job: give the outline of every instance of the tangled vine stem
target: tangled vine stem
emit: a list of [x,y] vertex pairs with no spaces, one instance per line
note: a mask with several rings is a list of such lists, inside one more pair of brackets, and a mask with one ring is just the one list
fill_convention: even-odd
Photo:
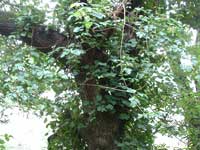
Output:
[[126,23],[126,7],[125,3],[121,4],[123,5],[123,16],[124,14],[123,22],[123,26],[121,39],[120,52],[120,60],[122,58],[123,52],[122,53],[123,49],[124,35]]
[[[71,114],[74,114],[74,118],[55,118],[58,120],[58,126],[53,125],[53,129],[58,129],[54,135],[62,135],[64,139],[68,138],[68,140],[58,140],[55,142],[62,142],[67,145],[74,140],[80,140],[72,146],[80,143],[80,141],[84,141],[84,145],[90,150],[117,150],[121,149],[114,141],[123,141],[126,137],[138,140],[147,150],[151,144],[152,134],[151,128],[148,117],[140,118],[139,115],[145,115],[147,108],[152,105],[154,101],[162,101],[162,94],[165,96],[170,93],[162,93],[162,90],[158,90],[158,84],[150,79],[154,70],[154,58],[148,51],[149,47],[143,49],[144,39],[137,39],[135,31],[133,27],[135,22],[127,17],[130,11],[127,6],[127,2],[135,2],[140,3],[141,1],[130,0],[130,1],[124,0],[118,14],[113,18],[108,15],[104,18],[98,17],[105,13],[101,11],[102,7],[96,7],[93,5],[85,7],[88,4],[82,4],[80,9],[75,8],[67,15],[71,16],[78,9],[78,11],[84,7],[83,14],[88,13],[88,17],[92,16],[89,25],[89,32],[86,27],[84,17],[78,15],[77,20],[71,20],[69,27],[65,33],[72,33],[71,39],[55,30],[47,29],[43,26],[35,24],[30,26],[27,32],[32,33],[31,36],[20,36],[21,40],[25,43],[36,48],[42,52],[48,54],[61,61],[62,56],[66,58],[63,63],[66,68],[71,67],[74,74],[74,78],[76,85],[69,86],[68,82],[61,83],[59,88],[55,87],[55,91],[59,94],[65,90],[65,86],[71,87],[72,89],[76,88],[79,93],[79,98],[76,97],[78,102],[70,101],[68,105],[63,104],[62,110],[69,108]],[[0,20],[0,34],[7,36],[18,30],[16,25],[11,22],[4,22]],[[114,19],[120,19],[119,26],[114,26],[116,30],[112,30]],[[130,124],[130,131],[137,135],[126,133],[127,124]],[[144,56],[140,57],[139,53],[140,49],[140,44],[144,51]],[[101,28],[95,28],[96,23],[106,24]],[[88,8],[94,10],[97,14],[93,16],[92,11],[88,12]],[[147,38],[149,33],[141,32]],[[83,0],[78,2],[88,3],[86,0]],[[78,28],[78,32],[72,30]],[[152,41],[153,46],[157,44]],[[110,19],[109,23],[104,22]],[[151,64],[150,67],[145,64]],[[145,23],[141,20],[141,24]],[[137,149],[137,145],[133,147]],[[138,6],[133,5],[133,8]],[[54,51],[58,46],[59,48]],[[62,47],[64,49],[58,49]],[[142,123],[142,129],[140,127]],[[109,32],[110,34],[105,34]],[[131,39],[134,43],[133,45]],[[165,88],[164,86],[160,88]]]

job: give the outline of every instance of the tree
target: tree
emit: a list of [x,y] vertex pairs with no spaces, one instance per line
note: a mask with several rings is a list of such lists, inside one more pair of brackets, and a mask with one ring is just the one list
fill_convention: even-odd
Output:
[[[39,2],[34,0],[32,4],[26,1],[22,1],[21,5],[11,5],[5,1],[4,2],[14,9],[14,13],[1,12],[0,29],[0,33],[5,36],[10,36],[6,41],[2,36],[1,57],[3,63],[7,64],[7,59],[14,58],[8,67],[1,65],[3,71],[0,74],[3,80],[1,88],[4,99],[23,99],[28,106],[32,107],[38,104],[38,108],[41,109],[40,105],[46,106],[43,109],[54,118],[49,124],[55,133],[49,137],[49,149],[86,149],[93,150],[97,149],[101,150],[134,149],[152,149],[154,133],[160,129],[164,122],[166,116],[164,112],[172,113],[169,110],[173,108],[178,99],[177,92],[181,91],[177,86],[179,83],[175,76],[177,71],[174,66],[180,67],[181,54],[185,52],[185,47],[184,26],[179,22],[162,14],[166,9],[158,9],[157,4],[167,7],[164,2],[156,3],[153,1],[125,1],[121,2],[103,1],[93,1],[89,2],[85,1],[76,2],[72,1],[57,1],[57,5],[53,13],[53,18],[47,19],[48,14],[45,9],[37,8]],[[46,89],[53,89],[56,93],[56,102],[40,101],[35,102],[28,100],[33,99],[35,95],[39,96]],[[14,49],[19,51],[13,55]],[[53,60],[43,54],[47,55],[54,58]],[[37,54],[33,47],[39,51]],[[34,67],[36,63],[39,67]],[[15,37],[8,35],[13,35],[14,32]]]

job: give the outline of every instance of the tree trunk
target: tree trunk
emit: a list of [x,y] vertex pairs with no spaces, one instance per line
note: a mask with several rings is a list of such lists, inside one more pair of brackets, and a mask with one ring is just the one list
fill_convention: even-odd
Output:
[[88,150],[118,150],[116,143],[123,135],[123,130],[125,123],[125,122],[119,119],[119,112],[111,113],[113,112],[101,112],[97,111],[94,116],[95,118],[94,120],[90,120],[91,116],[87,114],[87,112],[91,112],[92,110],[96,110],[95,102],[97,94],[100,94],[102,89],[98,89],[96,86],[90,86],[96,84],[95,80],[91,79],[86,82],[85,83],[82,87],[81,92],[81,97],[84,103],[84,100],[89,100],[91,104],[92,105],[87,106],[83,108],[85,111],[85,122],[88,122],[87,127],[83,129],[82,136],[83,138],[86,142],[88,146]]
[[118,119],[116,114],[111,114],[107,112],[108,113],[97,113],[95,121],[90,123],[87,128],[86,130],[86,134],[85,135],[88,146],[88,150],[117,150],[118,148],[115,142],[122,136],[122,128],[124,124]]

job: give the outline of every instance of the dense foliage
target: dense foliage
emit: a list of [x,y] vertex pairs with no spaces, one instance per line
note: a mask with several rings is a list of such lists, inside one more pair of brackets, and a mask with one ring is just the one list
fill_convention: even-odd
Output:
[[[25,109],[34,109],[39,111],[40,115],[51,116],[51,121],[44,119],[48,126],[55,133],[48,138],[50,150],[61,149],[75,149],[79,150],[87,149],[90,144],[89,136],[88,127],[93,131],[97,130],[98,124],[104,126],[104,120],[108,121],[105,128],[106,132],[115,132],[108,129],[115,126],[120,132],[115,131],[120,135],[111,135],[115,144],[119,148],[125,150],[135,149],[148,150],[153,148],[154,136],[158,132],[184,137],[188,135],[191,142],[190,147],[194,149],[193,145],[199,145],[198,133],[191,119],[199,117],[199,95],[191,86],[191,81],[199,82],[199,75],[197,47],[188,49],[189,37],[188,32],[189,26],[183,24],[180,20],[184,20],[184,24],[189,22],[183,18],[177,19],[177,13],[183,12],[176,9],[179,1],[170,5],[163,1],[157,6],[154,1],[141,1],[143,7],[138,7],[130,12],[128,8],[122,12],[121,17],[114,14],[119,2],[93,0],[88,4],[75,2],[71,0],[54,1],[51,5],[41,3],[37,0],[31,2],[23,0],[18,4],[12,5],[6,1],[2,3],[12,8],[16,16],[9,21],[14,21],[18,29],[14,34],[8,37],[0,36],[0,91],[1,95],[0,104],[7,105],[17,104]],[[58,46],[56,42],[52,47],[38,47],[34,45],[34,38],[42,31],[52,32],[56,31],[66,37],[67,42]],[[174,124],[171,115],[184,115],[186,121],[180,125]],[[54,100],[49,100],[41,95],[48,91],[55,92]],[[173,5],[176,16],[176,20],[165,12]],[[190,68],[184,65],[184,59],[193,59]],[[198,9],[198,3],[189,5],[181,4],[185,7]],[[43,45],[48,45],[48,41],[41,41]],[[194,27],[198,26],[198,22],[193,25],[188,23]],[[41,39],[49,34],[42,34]]]

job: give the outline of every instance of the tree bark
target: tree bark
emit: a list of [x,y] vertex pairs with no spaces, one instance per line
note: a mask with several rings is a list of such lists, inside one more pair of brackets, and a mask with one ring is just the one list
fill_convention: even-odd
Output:
[[88,125],[85,136],[87,141],[88,146],[88,150],[117,150],[119,149],[116,144],[115,141],[116,143],[119,139],[119,137],[122,137],[122,133],[124,124],[118,117],[116,114],[112,114],[108,112],[102,113],[104,112],[98,112],[96,115],[96,121]]
[[[48,29],[50,30],[45,30],[45,26],[36,26],[32,28],[30,32],[32,33],[32,37],[25,36],[21,36],[20,39],[21,40],[25,43],[36,48],[42,52],[44,53],[48,53],[52,51],[52,47],[55,47],[66,46],[68,42],[68,38],[62,34],[54,30]],[[0,21],[0,34],[6,36],[8,36],[20,30],[16,25],[15,23],[10,21],[8,22],[5,21],[5,22]]]
[[106,112],[101,112],[97,111],[95,114],[95,119],[91,121],[90,120],[91,116],[86,113],[96,109],[95,100],[96,102],[96,96],[101,94],[103,98],[103,94],[105,91],[104,90],[94,86],[90,86],[96,84],[96,81],[93,79],[89,79],[84,83],[82,87],[80,87],[81,90],[80,95],[83,102],[86,100],[90,101],[90,105],[83,108],[85,112],[85,122],[89,123],[88,124],[87,127],[83,129],[82,136],[85,140],[88,145],[88,150],[118,150],[119,148],[116,143],[123,135],[123,129],[125,125],[125,122],[119,119],[119,115],[120,111],[117,111],[114,113],[108,111]]

